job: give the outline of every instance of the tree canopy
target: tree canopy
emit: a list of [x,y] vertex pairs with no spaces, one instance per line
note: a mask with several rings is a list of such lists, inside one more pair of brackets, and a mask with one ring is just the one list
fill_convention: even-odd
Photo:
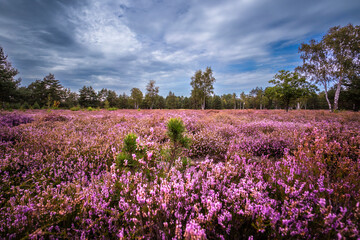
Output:
[[308,95],[316,90],[316,86],[311,84],[306,81],[305,77],[300,77],[298,73],[290,72],[291,71],[280,70],[278,74],[277,73],[273,79],[268,82],[276,85],[269,89],[271,89],[276,98],[280,99],[283,103],[286,111],[288,111],[291,101],[295,100],[305,95]]
[[131,91],[131,99],[133,103],[135,109],[138,109],[139,108],[143,98],[143,94],[139,88],[132,88]]
[[0,101],[3,105],[6,102],[12,102],[16,101],[17,93],[16,91],[21,81],[20,79],[16,80],[13,78],[18,74],[18,70],[13,67],[12,67],[11,63],[7,60],[7,56],[4,52],[2,47],[0,45]]
[[213,89],[214,89],[213,85],[215,81],[215,79],[213,75],[211,67],[207,67],[205,71],[203,72],[200,70],[196,71],[193,77],[191,77],[191,84],[192,88],[191,95],[195,102],[200,103],[201,105],[201,109],[204,110],[205,108],[206,97],[213,93]]
[[[325,90],[326,99],[330,110],[337,110],[341,90],[344,83],[353,81],[359,75],[360,61],[360,26],[354,26],[351,24],[343,27],[338,26],[330,28],[326,35],[325,34],[320,43],[314,40],[310,40],[309,44],[302,43],[298,51],[301,53],[301,58],[304,64],[296,69],[303,73],[316,83],[322,84]],[[336,81],[336,84],[333,109],[328,98],[328,85],[331,80]]]
[[146,87],[147,92],[145,98],[150,108],[151,109],[152,109],[154,105],[159,92],[159,87],[155,87],[155,83],[157,83],[153,80],[150,80],[147,86]]
[[79,104],[84,107],[96,107],[98,103],[98,97],[94,89],[90,86],[83,86],[79,91]]

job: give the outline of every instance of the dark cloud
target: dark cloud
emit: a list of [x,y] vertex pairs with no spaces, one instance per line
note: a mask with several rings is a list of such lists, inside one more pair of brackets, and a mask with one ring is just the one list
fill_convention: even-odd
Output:
[[69,0],[0,0],[0,45],[3,46],[14,66],[18,68],[25,85],[52,72],[66,86],[76,91],[84,85],[92,85],[95,89],[110,88],[120,93],[124,91],[128,93],[132,87],[139,87],[144,90],[147,80],[154,79],[160,87],[160,93],[166,95],[170,90],[178,94],[188,95],[190,91],[190,78],[197,69],[212,66],[216,79],[215,90],[217,94],[246,91],[256,86],[266,86],[269,79],[280,69],[293,69],[300,61],[297,51],[299,44],[312,38],[320,38],[332,25],[360,24],[360,1],[345,0],[295,1],[282,0],[270,1],[262,0],[188,1],[134,0],[130,1],[98,0],[75,1]]

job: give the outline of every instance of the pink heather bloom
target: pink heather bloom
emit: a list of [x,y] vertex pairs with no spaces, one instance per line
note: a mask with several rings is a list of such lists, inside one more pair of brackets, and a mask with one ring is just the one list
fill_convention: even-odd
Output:
[[341,233],[337,233],[337,239],[340,240],[342,239],[342,237]]
[[124,239],[124,230],[125,229],[121,228],[118,233],[117,236],[119,239]]
[[151,160],[151,158],[153,154],[152,150],[151,152],[148,152],[147,155],[147,159],[150,160]]
[[187,239],[207,239],[205,231],[205,229],[202,229],[200,225],[199,224],[194,221],[196,220],[189,220],[191,221],[187,223],[184,236],[186,240]]
[[324,198],[320,198],[319,201],[319,205],[324,208],[326,204],[326,200]]

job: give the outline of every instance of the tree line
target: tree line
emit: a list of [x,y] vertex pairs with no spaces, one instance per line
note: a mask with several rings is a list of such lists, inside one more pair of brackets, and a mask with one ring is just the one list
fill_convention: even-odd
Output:
[[[159,95],[159,88],[154,80],[150,80],[146,86],[145,94],[138,88],[132,88],[130,96],[125,93],[118,95],[115,91],[104,88],[97,92],[90,86],[83,86],[78,93],[66,88],[50,73],[41,80],[36,80],[27,86],[20,86],[21,79],[14,79],[18,72],[7,59],[3,50],[0,46],[0,101],[2,109],[13,109],[68,108],[77,109],[81,108],[134,109],[237,109],[327,109],[331,111],[339,109],[358,110],[360,103],[360,27],[349,24],[344,27],[332,27],[320,41],[312,40],[307,43],[302,43],[299,48],[300,58],[304,61],[302,65],[297,67],[294,72],[280,70],[269,83],[273,85],[265,88],[256,87],[247,94],[243,92],[219,95],[214,94],[214,89],[213,85],[216,80],[210,66],[203,70],[196,71],[190,82],[192,89],[190,97],[177,96],[171,90],[166,97]],[[322,87],[323,91],[318,92],[318,87]]]

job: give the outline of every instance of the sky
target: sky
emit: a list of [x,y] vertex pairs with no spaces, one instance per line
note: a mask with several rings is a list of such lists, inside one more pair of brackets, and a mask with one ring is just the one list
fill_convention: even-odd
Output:
[[170,90],[177,95],[189,96],[191,91],[190,80],[198,69],[205,70],[207,66],[211,67],[215,78],[214,91],[217,95],[246,92],[257,86],[265,88],[276,73],[282,69],[291,71],[302,62],[298,50],[299,45],[312,39],[320,39],[333,26],[344,26],[350,23],[356,25],[360,25],[360,0],[354,0],[197,0],[85,0],[81,1],[65,0],[0,0],[0,43],[12,64],[20,73],[16,76],[22,78],[22,86],[26,86],[37,79],[42,79],[52,72],[63,86],[76,92],[85,85],[91,86],[97,91],[103,88],[114,90],[118,93],[130,93],[131,88],[137,87],[144,92],[149,80],[155,80],[161,95],[166,96]]

